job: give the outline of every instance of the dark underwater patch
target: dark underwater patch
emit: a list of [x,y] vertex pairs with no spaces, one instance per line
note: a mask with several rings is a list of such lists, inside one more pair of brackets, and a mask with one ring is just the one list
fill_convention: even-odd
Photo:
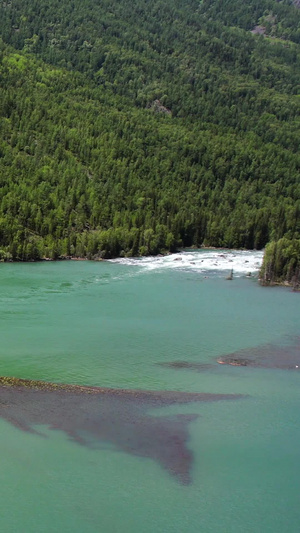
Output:
[[190,370],[198,372],[202,372],[216,367],[216,363],[224,365],[250,367],[254,367],[274,369],[293,370],[300,370],[300,343],[298,338],[294,344],[284,345],[275,345],[269,344],[253,348],[240,350],[220,357],[212,364],[183,361],[175,361],[160,363],[159,364],[164,367],[179,370]]
[[141,457],[153,459],[183,484],[190,484],[193,453],[188,447],[189,434],[187,425],[199,415],[182,414],[171,416],[154,416],[146,411],[150,409],[195,402],[204,402],[240,399],[242,395],[225,394],[187,393],[183,392],[130,390],[65,385],[2,377],[0,381],[0,417],[22,430],[40,434],[39,426],[46,426],[53,430],[61,430],[77,443],[93,448],[107,445],[107,443],[117,450]]
[[220,364],[224,364],[234,366],[244,366],[266,368],[275,369],[296,370],[300,369],[300,343],[293,345],[280,346],[271,344],[259,347],[242,350],[221,357],[216,361]]
[[172,361],[170,362],[158,363],[160,366],[177,370],[193,370],[199,372],[200,372],[211,369],[214,365],[212,364],[200,363],[184,361]]

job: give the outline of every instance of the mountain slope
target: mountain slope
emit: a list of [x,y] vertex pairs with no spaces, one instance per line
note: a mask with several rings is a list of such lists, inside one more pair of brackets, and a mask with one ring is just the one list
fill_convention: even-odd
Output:
[[[240,2],[230,3],[237,16],[236,27],[231,27],[226,4],[185,2],[133,2],[130,10],[124,2],[98,3],[92,0],[67,2],[15,2],[10,4],[0,0],[0,28],[2,37],[15,48],[2,41],[0,63],[0,122],[1,134],[0,157],[0,244],[2,257],[25,259],[64,255],[113,256],[121,254],[144,254],[173,249],[177,246],[206,245],[261,248],[271,239],[299,239],[300,189],[299,171],[300,53],[296,37],[290,33],[289,40],[251,35],[250,28],[264,15],[252,9],[255,3],[247,4],[254,14],[247,24],[238,9]],[[285,27],[297,8],[284,3],[267,2],[259,5],[276,7]]]

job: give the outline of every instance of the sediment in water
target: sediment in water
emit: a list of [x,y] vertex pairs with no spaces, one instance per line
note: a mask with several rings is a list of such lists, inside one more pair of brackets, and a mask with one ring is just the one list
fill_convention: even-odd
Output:
[[298,339],[295,344],[282,346],[269,344],[238,351],[219,357],[215,363],[202,363],[183,361],[175,361],[160,363],[160,366],[178,370],[190,370],[198,372],[202,372],[206,370],[210,370],[216,367],[216,362],[222,365],[254,367],[289,370],[300,370],[300,343]]
[[188,446],[189,435],[188,424],[199,416],[194,414],[182,414],[166,416],[154,416],[147,411],[153,408],[158,408],[176,404],[239,399],[242,395],[194,393],[167,391],[128,390],[58,384],[0,376],[0,417],[22,430],[41,435],[45,426],[53,430],[60,430],[66,433],[70,439],[80,444],[93,448],[107,447],[141,457],[153,459],[182,483],[190,484],[193,455]]

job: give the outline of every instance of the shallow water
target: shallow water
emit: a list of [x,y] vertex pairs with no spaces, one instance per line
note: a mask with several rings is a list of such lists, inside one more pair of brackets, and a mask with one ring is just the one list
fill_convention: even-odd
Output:
[[[122,389],[244,395],[233,400],[156,403],[155,408],[138,400],[128,412],[122,403],[107,402],[97,409],[88,400],[39,400],[39,415],[29,400],[13,394],[9,412],[0,389],[1,472],[1,525],[3,531],[50,532],[200,532],[298,532],[300,515],[299,498],[300,461],[299,376],[296,369],[289,370],[218,365],[216,359],[243,350],[259,352],[260,346],[296,345],[299,334],[299,295],[282,288],[261,288],[254,279],[261,261],[261,252],[189,251],[175,256],[106,262],[73,262],[0,265],[0,295],[1,375]],[[171,473],[167,450],[179,436],[187,454],[188,483]],[[167,366],[174,361],[207,365],[204,371]],[[90,415],[98,426],[94,432],[84,419]],[[225,279],[232,267],[234,275],[232,282]],[[76,437],[66,430],[76,425]],[[20,427],[23,420],[29,427]]]

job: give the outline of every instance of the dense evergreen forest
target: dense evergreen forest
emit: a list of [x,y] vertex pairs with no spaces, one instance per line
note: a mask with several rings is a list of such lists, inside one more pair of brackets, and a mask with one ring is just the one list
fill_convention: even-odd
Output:
[[268,285],[279,283],[287,283],[293,287],[296,291],[300,289],[300,239],[290,240],[284,237],[276,241],[272,242],[267,245],[265,253],[264,260],[261,271],[261,280],[263,284]]
[[224,0],[136,0],[129,3],[124,0],[0,0],[0,258],[22,260],[64,256],[101,257],[154,254],[183,246],[202,245],[248,248],[262,248],[269,242],[285,238],[298,246],[300,235],[300,157],[299,153],[300,109],[300,10],[290,1]]

